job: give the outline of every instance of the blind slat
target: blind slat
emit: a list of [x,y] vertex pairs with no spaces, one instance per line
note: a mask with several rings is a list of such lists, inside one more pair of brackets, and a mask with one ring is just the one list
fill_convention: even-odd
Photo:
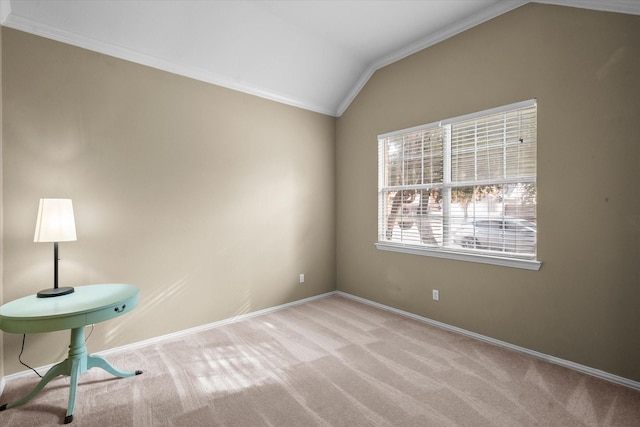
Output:
[[[379,136],[379,240],[412,246],[419,245],[475,252],[498,251],[504,256],[535,258],[536,185],[537,131],[537,108],[535,99],[386,134]],[[532,224],[533,228],[522,224]]]

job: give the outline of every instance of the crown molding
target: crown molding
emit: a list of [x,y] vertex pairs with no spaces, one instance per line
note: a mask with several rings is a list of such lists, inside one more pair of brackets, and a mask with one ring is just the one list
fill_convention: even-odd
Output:
[[532,2],[537,3],[588,9],[600,11],[621,13],[628,14],[640,15],[640,0],[535,0]]
[[11,1],[9,0],[0,0],[0,24],[4,25],[4,23],[9,15],[11,14]]
[[446,28],[427,37],[410,44],[399,50],[395,51],[369,66],[357,81],[355,85],[339,105],[337,116],[341,116],[365,85],[371,77],[377,70],[400,60],[472,28],[494,18],[524,5],[530,2],[529,0],[511,0],[497,2],[495,5],[480,12],[468,18]]
[[499,2],[493,7],[486,10],[440,32],[431,35],[385,57],[368,67],[339,105],[337,113],[338,117],[342,115],[371,77],[377,70],[445,40],[503,14],[529,3],[537,3],[589,9],[601,11],[640,15],[640,0],[515,0]]
[[377,70],[398,61],[503,14],[529,3],[546,4],[629,14],[640,15],[640,0],[510,0],[497,2],[494,6],[431,35],[408,45],[401,49],[393,52],[368,66],[355,82],[349,91],[335,109],[312,104],[284,96],[271,91],[222,76],[200,68],[187,67],[153,56],[121,46],[62,30],[12,14],[11,0],[0,0],[0,23],[4,26],[114,57],[230,89],[280,103],[334,117],[340,117],[346,110]]
[[[187,67],[150,55],[145,54],[116,44],[106,42],[63,30],[9,13],[2,17],[2,26],[22,31],[49,39],[139,64],[237,91],[280,103],[330,116],[336,116],[336,111],[284,96],[261,88],[249,85],[217,75],[206,70],[194,67]],[[1,14],[5,14],[4,4],[7,3],[10,12],[10,0],[0,0]]]
[[223,77],[202,69],[186,67],[149,55],[120,46],[56,28],[22,17],[11,14],[11,0],[0,0],[1,25],[11,28],[82,48],[201,81],[303,109],[335,117],[341,116],[376,71],[381,68],[498,16],[526,4],[530,0],[511,0],[497,2],[494,6],[430,36],[408,45],[403,48],[388,55],[367,67],[346,96],[336,109],[332,109],[307,103]]

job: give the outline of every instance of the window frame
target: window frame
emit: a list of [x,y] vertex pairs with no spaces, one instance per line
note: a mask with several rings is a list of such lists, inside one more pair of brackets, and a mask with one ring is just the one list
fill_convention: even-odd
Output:
[[[433,246],[393,242],[382,239],[385,235],[387,216],[384,211],[387,207],[384,198],[391,185],[387,186],[386,180],[384,146],[386,139],[430,129],[439,128],[446,139],[451,137],[445,133],[450,132],[452,124],[483,117],[529,107],[536,106],[536,118],[537,116],[537,99],[531,99],[515,103],[414,127],[386,133],[378,136],[378,237],[375,246],[379,250],[472,262],[532,270],[539,270],[542,264],[535,253],[533,257],[520,257],[515,254],[502,256],[494,252],[492,253],[472,252],[476,249],[461,250],[451,246]],[[451,181],[451,150],[443,147],[443,174],[442,189],[453,188]],[[443,191],[443,201],[444,209],[451,215],[449,208],[451,191]],[[537,184],[537,169],[534,177],[521,182]],[[443,239],[453,238],[445,235],[449,232],[448,226],[443,226]],[[495,185],[499,185],[500,179],[494,179]],[[515,180],[505,180],[504,184],[513,182]],[[443,218],[443,223],[450,220],[450,218]],[[418,188],[427,184],[412,186]],[[469,185],[478,184],[478,180]],[[405,185],[400,187],[413,187],[410,185]],[[536,132],[536,147],[537,145],[537,130]],[[537,214],[536,216],[536,230],[537,228]]]

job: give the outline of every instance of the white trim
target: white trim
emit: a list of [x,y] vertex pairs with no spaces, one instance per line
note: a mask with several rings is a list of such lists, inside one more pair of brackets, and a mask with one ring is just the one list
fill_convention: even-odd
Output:
[[637,0],[609,0],[605,1],[599,0],[534,0],[533,3],[537,3],[554,5],[572,7],[608,12],[614,12],[628,14],[640,15],[640,2]]
[[405,245],[400,245],[384,242],[378,242],[374,244],[378,250],[440,258],[463,261],[518,268],[538,271],[541,267],[542,262],[535,260],[502,257],[482,254],[477,254],[458,252],[451,250],[438,249],[425,247],[413,247]]
[[441,127],[443,122],[441,121],[436,121],[425,124],[403,129],[389,132],[382,134],[378,135],[378,142],[382,139],[390,138],[402,135],[402,134],[419,132],[425,130]]
[[[515,351],[532,356],[541,360],[561,366],[640,391],[640,382],[635,381],[583,365],[535,351],[476,333],[382,304],[341,291],[332,291],[326,293],[246,314],[173,333],[96,353],[95,354],[105,355],[116,352],[129,350],[156,343],[166,339],[178,337],[201,331],[207,330],[294,306],[336,295],[356,301],[404,316],[463,335]],[[32,373],[32,371],[26,370],[0,378],[0,394],[1,396],[4,385],[10,381],[24,377]],[[36,368],[43,371],[47,370],[55,364],[52,364]]]
[[0,0],[0,24],[4,25],[4,23],[10,15],[12,10],[11,5],[11,1],[9,0]]
[[[268,308],[236,316],[207,324],[187,329],[164,335],[98,352],[91,354],[103,355],[103,356],[117,352],[126,351],[158,343],[164,340],[180,337],[194,333],[219,327],[247,319],[278,311],[284,309],[328,297],[335,295],[337,291],[332,291],[326,293]],[[30,370],[23,371],[8,375],[0,379],[0,385],[5,381],[7,382],[21,378],[34,373]],[[46,372],[57,363],[42,366],[34,369],[42,372]],[[0,387],[0,395],[2,390]]]
[[321,106],[307,103],[275,93],[265,89],[245,84],[197,67],[187,67],[153,56],[142,53],[119,45],[102,41],[46,25],[35,21],[11,14],[7,14],[1,25],[60,42],[139,64],[147,66],[174,74],[223,87],[298,108],[331,116],[336,116],[335,111]]
[[382,139],[398,136],[408,133],[412,133],[456,123],[457,122],[465,121],[477,118],[514,110],[530,107],[537,104],[537,98],[533,98],[527,100],[521,101],[506,105],[491,108],[476,112],[470,113],[425,124],[399,130],[389,132],[378,135],[378,142]]
[[382,66],[370,65],[365,70],[340,103],[339,102],[338,108],[334,115],[337,117],[341,117],[347,109],[355,99],[373,75],[378,69],[382,68]]
[[466,114],[451,118],[445,119],[440,122],[442,126],[455,123],[474,119],[500,113],[531,107],[537,104],[537,99],[535,98],[513,103],[508,105],[500,106],[476,112]]
[[270,313],[302,304],[332,296],[336,294],[336,290],[326,293],[264,309],[239,315],[229,318],[207,324],[179,331],[131,344],[115,348],[102,351],[96,354],[105,355],[116,352],[142,347],[160,342],[167,339],[171,339],[223,326]]
[[353,101],[374,73],[380,69],[445,40],[526,4],[530,2],[529,0],[505,0],[494,3],[494,6],[485,9],[470,17],[431,35],[408,45],[386,56],[369,66],[357,81],[355,85],[340,103],[336,115],[338,118],[342,115]]
[[[535,254],[512,254],[508,252],[480,251],[471,251],[452,245],[451,224],[447,226],[446,221],[450,214],[451,196],[451,189],[455,186],[467,186],[508,184],[516,182],[524,182],[535,183],[536,175],[497,179],[486,179],[452,182],[451,173],[451,159],[452,153],[451,126],[471,121],[483,117],[494,117],[503,113],[531,109],[537,105],[537,98],[529,99],[437,121],[426,124],[385,133],[378,135],[378,241],[375,245],[377,249],[394,252],[473,262],[532,270],[540,270],[541,262],[535,259]],[[413,244],[409,243],[391,242],[384,238],[384,225],[387,221],[388,207],[385,194],[390,191],[409,190],[426,190],[433,186],[441,187],[444,206],[443,213],[445,220],[443,227],[442,246]],[[441,128],[443,137],[443,163],[442,182],[407,185],[386,185],[386,172],[387,166],[383,157],[385,146],[389,138],[400,137],[407,134],[435,128]],[[425,156],[423,148],[421,156]]]
[[375,72],[382,68],[510,11],[529,3],[539,3],[621,13],[640,15],[640,7],[637,0],[540,0],[536,1],[524,0],[502,0],[470,17],[425,38],[410,44],[380,59],[367,67],[339,104],[335,110],[329,107],[311,104],[277,94],[265,89],[256,87],[196,68],[181,66],[159,58],[150,56],[124,47],[68,32],[11,14],[11,0],[0,0],[0,23],[5,26],[115,57],[227,88],[307,110],[339,118],[343,114]]
[[629,14],[640,15],[640,3],[636,0],[529,0],[516,0],[514,1],[504,1],[496,2],[495,6],[485,10],[481,13],[458,23],[454,26],[411,44],[402,49],[395,52],[370,65],[356,82],[356,83],[341,102],[335,115],[339,117],[343,114],[360,92],[374,73],[384,67],[472,28],[517,8],[529,3],[537,3],[571,7],[609,12],[615,12]]
[[637,390],[640,390],[640,382],[629,379],[600,370],[532,350],[503,341],[499,340],[431,319],[366,299],[341,291],[336,291],[337,295],[375,307],[408,317],[421,322],[425,323],[501,347],[528,355],[544,361],[568,368],[583,373]]
[[1,22],[4,26],[115,57],[227,88],[303,109],[335,117],[340,117],[366,84],[375,71],[383,67],[440,42],[530,2],[526,0],[504,0],[476,14],[426,38],[410,44],[370,65],[366,69],[336,109],[311,104],[277,94],[267,90],[229,79],[223,76],[213,74],[206,70],[182,66],[114,44],[105,42],[78,34],[69,32],[18,16],[11,14],[10,0],[0,0],[0,2],[8,4],[7,10],[2,10],[3,14]]

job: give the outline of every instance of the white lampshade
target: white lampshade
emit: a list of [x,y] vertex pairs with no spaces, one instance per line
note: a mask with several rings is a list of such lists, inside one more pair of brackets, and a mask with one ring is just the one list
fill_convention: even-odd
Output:
[[40,199],[39,208],[34,238],[34,242],[54,242],[73,241],[77,240],[76,233],[73,209],[71,199],[50,199]]

